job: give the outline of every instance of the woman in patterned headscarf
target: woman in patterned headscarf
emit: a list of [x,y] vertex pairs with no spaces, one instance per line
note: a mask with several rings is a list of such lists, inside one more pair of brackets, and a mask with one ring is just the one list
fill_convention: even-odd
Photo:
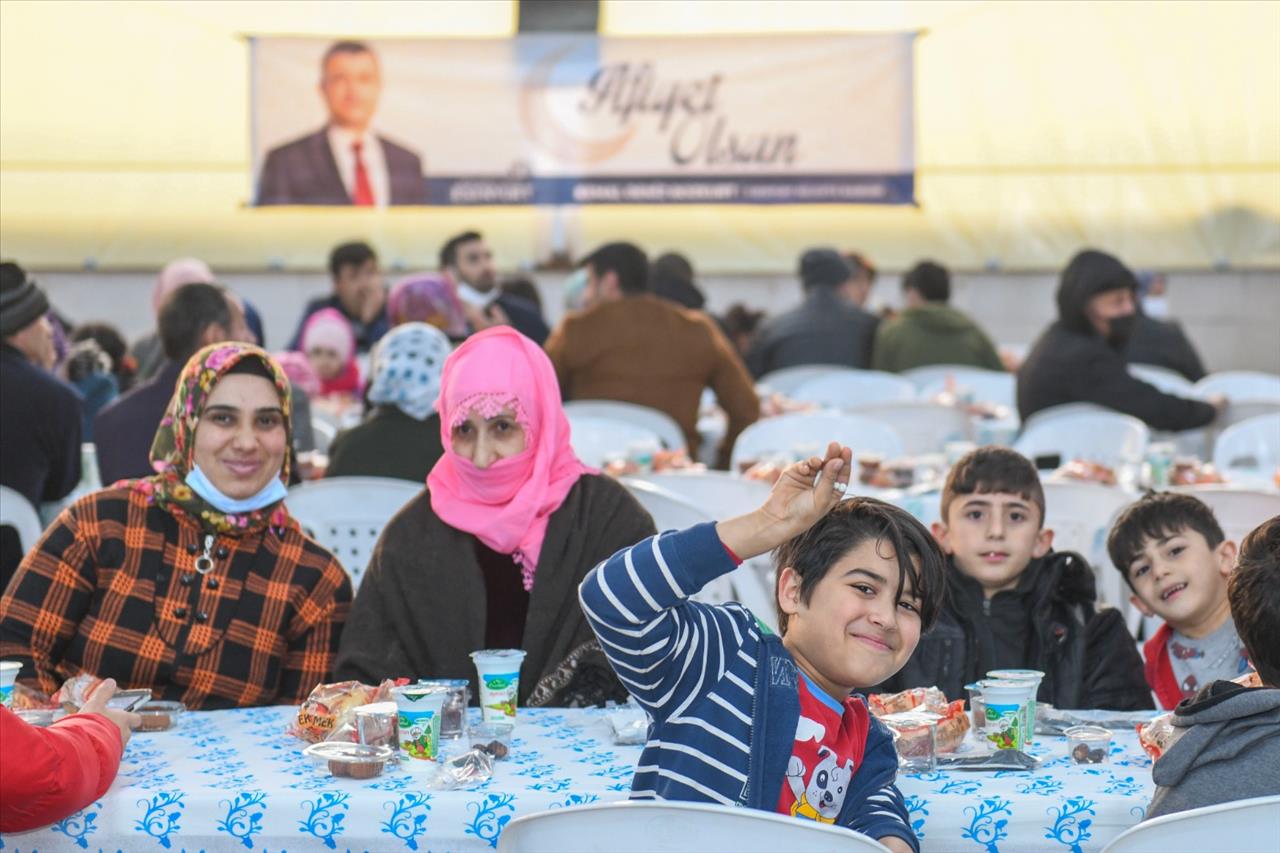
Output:
[[122,688],[150,688],[157,698],[180,700],[193,710],[298,702],[328,676],[352,596],[350,580],[333,556],[303,533],[284,507],[292,417],[288,380],[267,353],[250,344],[224,343],[202,348],[185,366],[151,449],[154,476],[119,483],[81,499],[66,508],[24,560],[0,603],[0,657],[19,660],[41,690],[50,694],[67,678],[81,672],[116,680]]
[[460,341],[467,336],[469,329],[462,305],[453,282],[447,275],[432,273],[418,273],[403,278],[392,287],[388,300],[388,316],[392,327],[411,322],[423,322],[439,328],[453,341]]
[[361,424],[337,434],[330,448],[326,477],[367,476],[401,478],[421,483],[444,452],[438,415],[435,410],[443,366],[452,346],[445,334],[434,326],[419,321],[396,326],[377,343],[371,358],[371,378],[367,396],[370,408]]

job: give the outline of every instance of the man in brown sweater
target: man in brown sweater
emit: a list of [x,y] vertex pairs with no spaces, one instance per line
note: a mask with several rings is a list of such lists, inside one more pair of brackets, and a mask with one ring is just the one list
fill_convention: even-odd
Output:
[[727,433],[718,454],[718,467],[726,467],[736,435],[759,417],[759,403],[750,377],[732,346],[708,315],[679,307],[648,292],[648,259],[637,246],[627,243],[609,243],[598,248],[581,263],[588,275],[585,310],[569,314],[553,332],[544,345],[556,371],[564,400],[610,399],[648,406],[669,414],[682,427],[691,456],[698,454],[699,437],[696,426],[703,388],[710,387],[728,416]]

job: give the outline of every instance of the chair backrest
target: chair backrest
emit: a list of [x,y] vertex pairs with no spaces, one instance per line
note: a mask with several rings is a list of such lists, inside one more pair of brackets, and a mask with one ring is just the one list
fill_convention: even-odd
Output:
[[1273,473],[1280,465],[1280,413],[1252,417],[1226,428],[1218,437],[1214,446],[1213,463],[1220,470],[1226,472],[1234,468],[1247,468],[1266,474]]
[[1253,399],[1247,400],[1229,401],[1227,408],[1213,423],[1212,427],[1218,430],[1220,435],[1225,429],[1252,418],[1267,415],[1280,414],[1280,399]]
[[974,427],[969,416],[962,408],[927,402],[894,402],[860,406],[853,410],[857,415],[882,421],[895,430],[902,440],[906,454],[913,455],[942,452],[947,442],[972,440]]
[[798,366],[776,370],[761,376],[757,381],[757,385],[764,386],[771,392],[776,392],[790,397],[794,390],[813,378],[847,369],[838,365],[820,364]]
[[643,427],[657,434],[665,448],[671,450],[681,450],[686,449],[685,437],[678,423],[665,412],[649,407],[626,402],[607,400],[574,400],[564,404],[564,408],[571,421],[577,416],[581,416],[621,421]]
[[856,452],[873,452],[888,458],[901,456],[905,453],[903,441],[894,429],[881,421],[866,417],[831,412],[787,414],[759,421],[747,427],[737,438],[732,453],[732,469],[738,470],[740,461],[761,459],[774,455],[791,457],[798,455],[821,455],[830,441],[837,441],[852,448]]
[[[624,478],[621,482],[651,516],[658,531],[681,530],[700,524],[717,520],[700,507],[661,487],[638,479]],[[710,583],[692,597],[696,600],[711,604],[720,604],[734,600],[733,585],[728,576],[721,576]]]
[[1142,822],[1119,835],[1104,848],[1104,853],[1165,853],[1176,850],[1230,850],[1234,853],[1274,853],[1280,843],[1280,796],[1269,796],[1235,801],[1166,815]]
[[1252,490],[1219,485],[1206,485],[1193,487],[1176,487],[1172,490],[1193,495],[1211,508],[1226,538],[1233,541],[1238,545],[1247,534],[1265,521],[1280,514],[1280,493]]
[[625,801],[543,811],[518,817],[506,826],[498,840],[498,853],[584,853],[607,850],[613,853],[699,853],[706,850],[732,850],[736,853],[824,853],[887,852],[882,844],[852,830],[754,809],[699,803],[667,801]]
[[844,369],[813,378],[796,388],[791,396],[798,401],[814,403],[828,409],[849,411],[865,405],[877,403],[914,401],[917,395],[916,388],[909,380],[895,374],[881,371]]
[[311,422],[311,430],[313,449],[318,452],[327,454],[337,431],[335,424],[328,420],[313,418]]
[[23,555],[36,544],[44,529],[37,511],[23,495],[8,487],[0,486],[0,526],[8,526],[16,530]]
[[1194,387],[1192,382],[1174,370],[1156,365],[1133,363],[1127,366],[1128,373],[1132,376],[1152,385],[1163,392],[1183,397],[1194,397]]
[[353,588],[358,587],[375,545],[388,521],[407,503],[422,491],[422,485],[405,480],[373,477],[338,477],[304,483],[290,488],[285,503],[290,513],[310,536],[333,553],[351,577]]
[[1045,526],[1055,531],[1053,545],[1056,550],[1075,551],[1088,560],[1095,574],[1100,600],[1125,612],[1128,608],[1128,597],[1123,578],[1111,564],[1106,551],[1106,538],[1113,520],[1123,508],[1133,501],[1134,496],[1118,488],[1093,483],[1066,481],[1046,481],[1042,483],[1046,503]]
[[974,401],[1004,406],[1016,411],[1016,374],[968,367],[956,367],[942,376],[919,385],[919,395],[921,400],[931,400],[947,389],[948,377],[959,396],[965,396],[971,394]]
[[1064,463],[1074,459],[1086,459],[1117,469],[1125,465],[1135,465],[1143,462],[1151,432],[1144,423],[1136,418],[1114,411],[1065,413],[1027,425],[1013,447],[1030,458],[1043,454],[1060,454]]
[[1056,419],[1062,416],[1070,414],[1096,412],[1105,412],[1114,411],[1097,404],[1086,402],[1074,402],[1050,407],[1038,411],[1029,416],[1021,425],[1024,432],[1039,423]]
[[623,478],[625,484],[634,481],[646,482],[658,487],[700,508],[713,518],[720,520],[748,513],[760,507],[769,495],[770,487],[762,481],[748,479],[722,471],[676,470],[633,475]]
[[1257,371],[1226,371],[1208,375],[1194,384],[1195,396],[1202,398],[1217,394],[1225,395],[1230,401],[1280,400],[1280,375]]
[[658,433],[644,426],[616,419],[584,415],[570,414],[571,444],[576,454],[582,462],[593,467],[601,467],[609,456],[615,453],[625,453],[630,445],[641,444],[660,449],[662,441]]

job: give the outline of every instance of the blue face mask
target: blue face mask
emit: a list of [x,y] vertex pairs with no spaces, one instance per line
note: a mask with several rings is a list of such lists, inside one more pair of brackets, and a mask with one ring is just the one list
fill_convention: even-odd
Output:
[[224,513],[237,514],[251,512],[281,501],[287,496],[287,489],[279,477],[275,477],[258,493],[246,499],[234,499],[224,495],[208,478],[196,464],[185,478],[186,484],[199,496],[216,509]]

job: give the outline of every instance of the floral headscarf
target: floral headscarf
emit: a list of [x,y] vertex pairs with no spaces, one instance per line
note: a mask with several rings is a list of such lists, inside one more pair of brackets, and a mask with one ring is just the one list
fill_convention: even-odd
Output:
[[[287,437],[286,447],[292,443],[291,400],[288,379],[275,361],[261,348],[248,343],[224,342],[207,346],[191,357],[181,372],[172,398],[157,431],[150,453],[151,464],[157,473],[149,477],[126,482],[128,486],[148,496],[149,501],[176,515],[185,515],[195,520],[208,532],[225,534],[250,532],[269,527],[280,529],[289,523],[283,501],[248,513],[224,513],[210,505],[186,484],[185,479],[194,466],[195,434],[206,403],[214,387],[236,364],[248,358],[258,358],[270,373],[280,400]],[[288,486],[289,462],[287,453],[278,476]]]
[[427,323],[413,322],[396,326],[377,343],[373,354],[371,371],[372,377],[367,396],[371,403],[395,406],[415,420],[424,421],[432,414],[439,391],[444,363],[451,350],[451,344],[443,331]]
[[453,282],[447,275],[428,273],[418,273],[400,280],[392,288],[389,294],[387,312],[392,326],[414,321],[427,323],[440,329],[454,339],[465,337],[468,333],[468,324]]

